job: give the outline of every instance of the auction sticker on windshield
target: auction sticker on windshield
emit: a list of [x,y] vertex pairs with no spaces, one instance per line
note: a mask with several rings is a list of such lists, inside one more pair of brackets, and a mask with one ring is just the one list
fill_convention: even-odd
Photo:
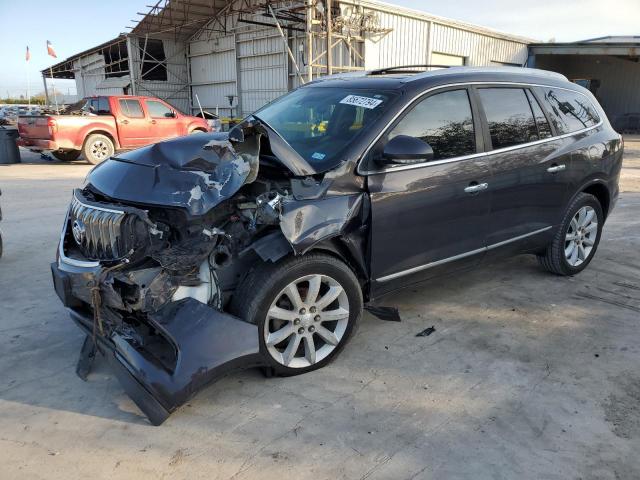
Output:
[[340,101],[341,104],[345,104],[370,109],[374,109],[384,101],[382,100],[368,97],[353,95],[349,95]]

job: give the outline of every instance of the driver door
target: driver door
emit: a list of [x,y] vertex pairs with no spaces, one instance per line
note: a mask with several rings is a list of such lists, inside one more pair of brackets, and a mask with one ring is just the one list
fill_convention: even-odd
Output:
[[[470,267],[480,262],[485,252],[490,199],[491,174],[484,154],[479,117],[472,108],[471,91],[460,87],[446,90],[438,90],[415,101],[378,141],[367,156],[368,184],[372,207],[371,246],[371,265],[374,296],[433,276],[445,269],[460,269]],[[407,135],[421,139],[431,146],[434,154],[432,159],[418,163],[397,165],[380,162],[385,144],[396,135]]]

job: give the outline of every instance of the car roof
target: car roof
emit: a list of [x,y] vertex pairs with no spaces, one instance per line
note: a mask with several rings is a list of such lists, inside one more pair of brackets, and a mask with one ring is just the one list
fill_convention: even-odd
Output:
[[334,87],[348,84],[349,88],[397,89],[404,90],[422,89],[434,86],[440,86],[449,84],[481,82],[492,83],[502,82],[552,85],[567,87],[567,85],[580,89],[580,87],[570,82],[565,76],[558,73],[544,70],[519,67],[498,66],[494,67],[452,67],[435,70],[417,72],[408,70],[416,66],[409,66],[367,71],[351,72],[318,79],[307,85],[319,87]]

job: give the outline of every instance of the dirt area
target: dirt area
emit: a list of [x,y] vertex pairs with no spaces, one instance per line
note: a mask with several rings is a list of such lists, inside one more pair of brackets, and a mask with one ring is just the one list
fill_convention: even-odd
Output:
[[[597,256],[587,270],[575,278],[559,278],[540,271],[533,257],[521,256],[460,276],[439,279],[388,298],[386,303],[400,308],[402,323],[384,322],[366,314],[355,338],[333,365],[309,374],[290,378],[266,378],[254,370],[233,374],[204,390],[160,427],[150,427],[102,361],[84,383],[73,372],[83,338],[54,295],[49,270],[71,188],[80,184],[90,167],[81,163],[42,162],[32,154],[24,155],[28,163],[0,167],[5,251],[0,270],[0,479],[139,478],[275,479],[292,478],[337,479],[428,479],[432,478],[621,480],[640,478],[640,253],[640,138],[628,138],[619,204],[607,223]],[[433,325],[436,331],[426,338],[415,335]]]

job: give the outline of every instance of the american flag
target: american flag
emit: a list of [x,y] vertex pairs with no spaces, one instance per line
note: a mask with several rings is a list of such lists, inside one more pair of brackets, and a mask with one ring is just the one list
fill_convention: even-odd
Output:
[[55,58],[57,58],[57,56],[53,47],[53,46],[50,41],[47,40],[47,51],[49,55]]

